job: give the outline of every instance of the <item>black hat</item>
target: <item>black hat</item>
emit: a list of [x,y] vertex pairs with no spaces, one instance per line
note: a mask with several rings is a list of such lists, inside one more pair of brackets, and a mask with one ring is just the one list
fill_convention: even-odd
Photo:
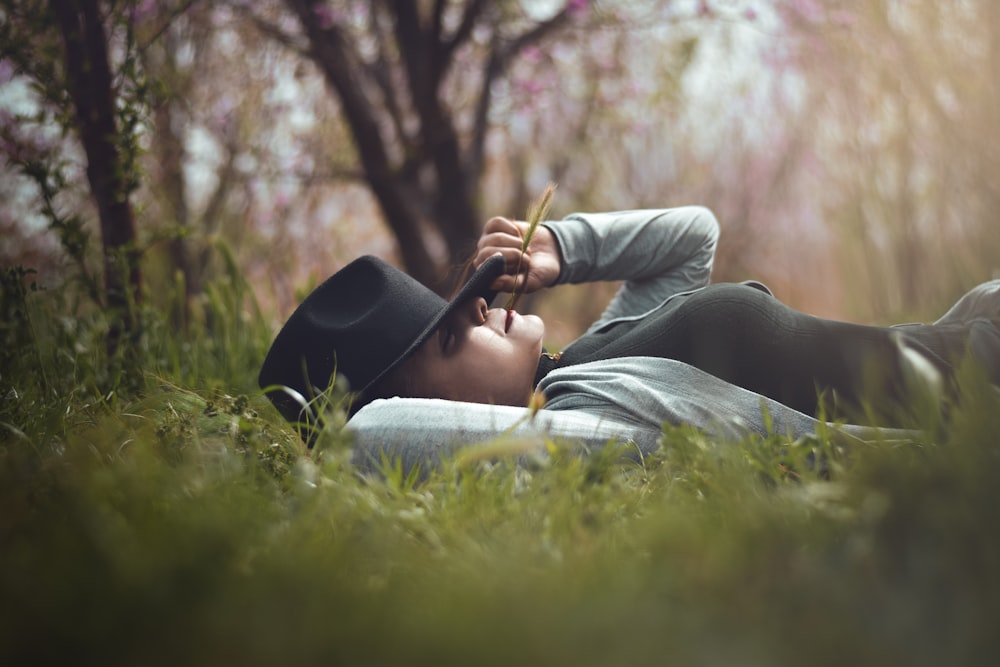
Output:
[[328,388],[335,373],[347,380],[350,390],[359,394],[355,398],[355,409],[369,401],[363,394],[412,354],[437,328],[446,317],[473,297],[486,297],[489,302],[496,294],[489,287],[504,271],[504,260],[498,255],[487,260],[466,282],[450,303],[408,275],[376,257],[366,256],[357,259],[330,277],[309,294],[289,318],[272,343],[259,375],[258,383],[286,419],[292,422],[309,421],[315,416],[312,410],[304,411],[302,403],[280,387],[291,389],[308,401]]

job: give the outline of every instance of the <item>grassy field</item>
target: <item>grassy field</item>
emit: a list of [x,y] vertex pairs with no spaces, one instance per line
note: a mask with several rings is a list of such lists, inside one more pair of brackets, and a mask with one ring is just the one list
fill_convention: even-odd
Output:
[[255,390],[254,377],[270,335],[238,280],[216,284],[206,301],[204,322],[183,336],[151,312],[137,368],[117,374],[104,356],[101,318],[70,305],[62,292],[19,291],[8,274],[3,300],[0,440],[0,664],[376,664],[985,665],[1000,661],[1000,449],[1000,402],[994,390],[972,376],[946,422],[929,422],[926,438],[844,449],[825,436],[793,443],[779,437],[719,443],[689,429],[666,428],[661,450],[640,464],[625,459],[614,445],[583,459],[563,443],[545,443],[547,455],[520,469],[509,461],[450,460],[419,484],[390,468],[380,478],[362,478],[348,463],[351,445],[334,416],[320,447],[309,452]]

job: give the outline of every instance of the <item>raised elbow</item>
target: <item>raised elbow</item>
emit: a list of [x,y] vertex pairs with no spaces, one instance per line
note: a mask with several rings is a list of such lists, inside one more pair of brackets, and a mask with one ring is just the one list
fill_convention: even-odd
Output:
[[694,211],[692,216],[693,222],[693,226],[702,237],[713,244],[718,241],[720,233],[720,226],[715,215],[709,208],[702,206],[693,206]]

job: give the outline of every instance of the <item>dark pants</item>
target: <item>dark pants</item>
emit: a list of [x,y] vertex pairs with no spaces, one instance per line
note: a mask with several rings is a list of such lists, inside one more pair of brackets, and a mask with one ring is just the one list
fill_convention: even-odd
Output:
[[677,298],[638,321],[617,323],[601,331],[583,336],[564,350],[558,366],[631,356],[656,356],[680,360],[736,385],[765,395],[809,415],[824,414],[828,419],[846,417],[856,421],[866,413],[880,423],[891,426],[893,411],[906,407],[914,387],[901,356],[900,343],[919,352],[948,380],[967,349],[968,325],[913,325],[902,327],[878,327],[829,320],[797,312],[766,293],[744,284],[715,284],[688,296]]

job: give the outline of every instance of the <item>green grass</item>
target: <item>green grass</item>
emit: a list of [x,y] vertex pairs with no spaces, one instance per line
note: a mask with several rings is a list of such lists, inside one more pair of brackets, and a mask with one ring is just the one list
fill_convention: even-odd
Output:
[[[204,329],[181,337],[149,313],[143,375],[134,390],[102,368],[99,315],[56,316],[67,308],[58,291],[22,294],[23,318],[8,317],[0,331],[16,353],[3,357],[0,445],[0,663],[7,664],[525,664],[554,665],[994,664],[1000,655],[1000,541],[996,521],[1000,506],[1000,402],[992,389],[970,377],[961,403],[932,440],[844,448],[824,436],[792,443],[779,437],[720,443],[690,429],[666,429],[661,450],[640,464],[622,458],[614,446],[583,459],[562,443],[548,443],[549,456],[519,469],[509,461],[450,460],[420,483],[391,468],[383,478],[363,478],[349,465],[350,441],[334,425],[311,453],[254,389],[254,376],[269,337],[238,279],[218,284]],[[4,312],[15,312],[16,298],[7,290]]]

